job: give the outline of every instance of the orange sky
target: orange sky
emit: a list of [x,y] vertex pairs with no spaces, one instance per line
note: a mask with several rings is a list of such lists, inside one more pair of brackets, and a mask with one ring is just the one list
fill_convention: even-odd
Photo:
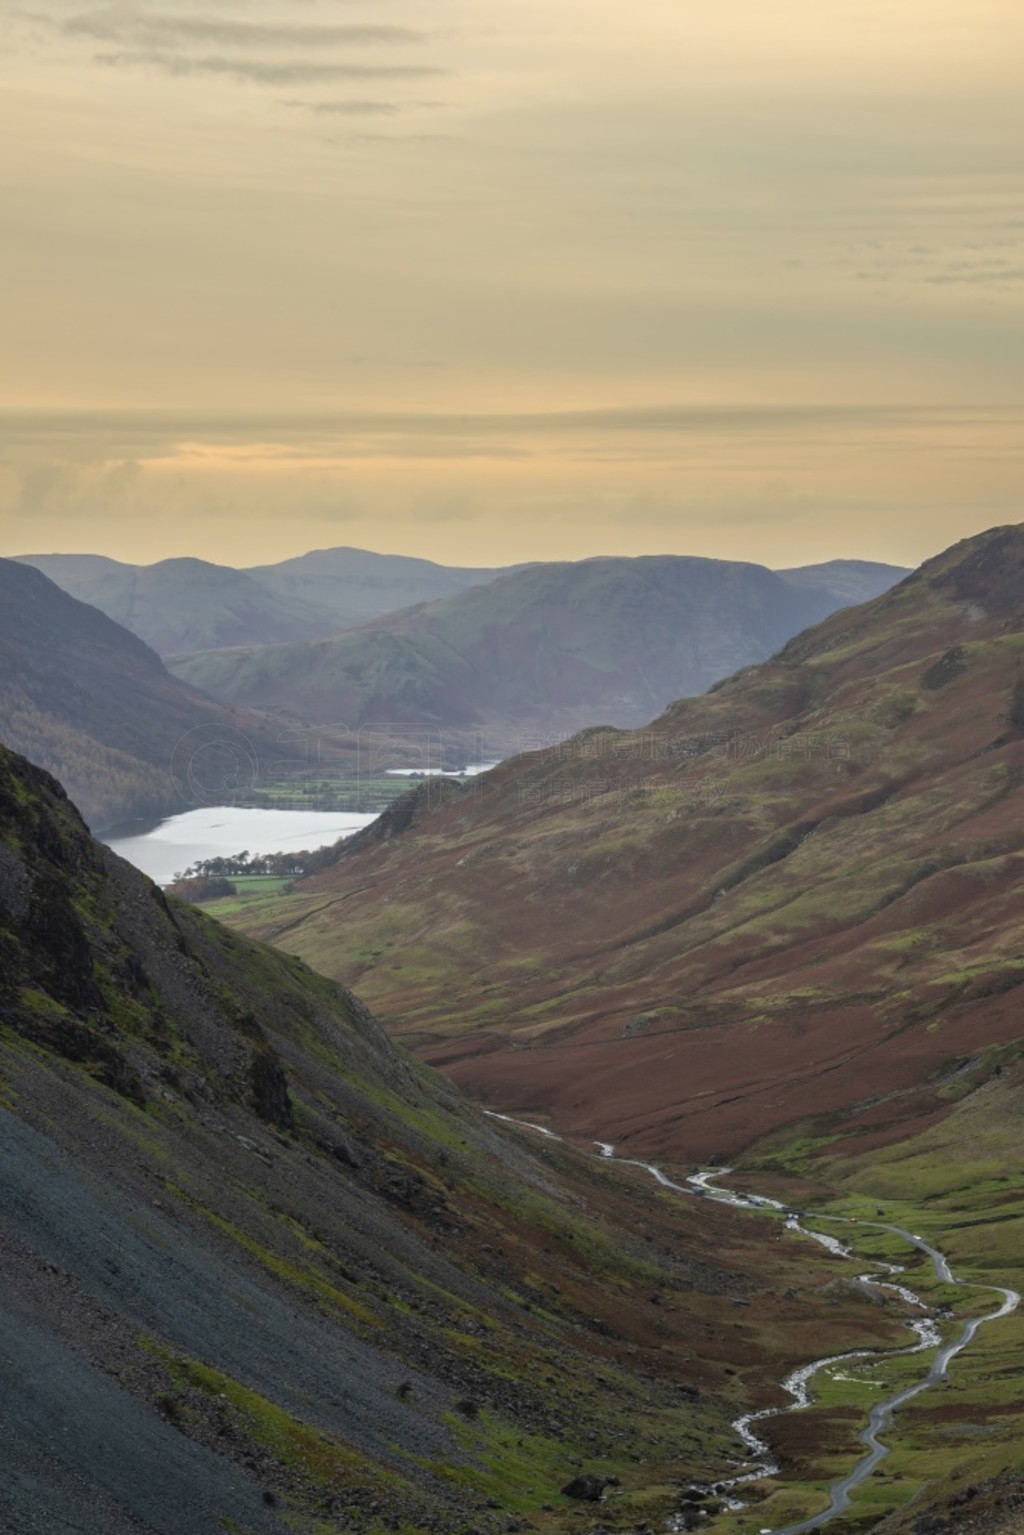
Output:
[[212,10],[181,0],[107,4],[44,0],[0,20],[0,553],[87,549],[138,562],[186,552],[242,566],[332,544],[352,544],[472,564],[610,553],[695,552],[784,564],[841,555],[914,562],[972,530],[1022,518],[1024,14],[1017,0],[724,0],[709,8],[667,0],[420,0],[226,0]]

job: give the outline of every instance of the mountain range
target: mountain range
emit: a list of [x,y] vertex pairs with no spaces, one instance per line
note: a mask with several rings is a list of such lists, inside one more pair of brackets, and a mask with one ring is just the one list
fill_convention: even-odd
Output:
[[26,555],[18,558],[43,572],[69,594],[96,607],[166,657],[228,646],[277,643],[319,636],[355,626],[388,612],[447,596],[501,574],[499,570],[444,567],[430,561],[345,548],[316,551],[272,565],[238,569],[193,558],[168,559],[148,566],[131,565],[97,555]]
[[879,1145],[943,1114],[944,1083],[1020,1034],[1020,886],[1024,865],[1020,794],[1024,778],[1024,529],[1008,526],[961,543],[870,604],[837,613],[794,639],[766,664],[740,672],[702,697],[679,701],[641,731],[588,730],[559,747],[511,760],[465,789],[424,786],[350,844],[339,846],[335,865],[249,916],[255,931],[362,990],[392,1030],[481,1099],[509,1112],[547,1113],[560,1127],[675,1156],[733,1155],[787,1124],[826,1122],[833,1138]]
[[[528,567],[488,568],[448,567],[426,560],[341,547],[315,551],[274,564],[238,569],[193,558],[167,559],[145,567],[91,554],[42,554],[19,556],[19,560],[38,569],[71,595],[94,606],[145,641],[164,658],[229,647],[274,644],[314,638],[363,625],[383,616],[442,599]],[[824,589],[844,604],[865,600],[908,573],[901,568],[843,560],[779,573],[796,584]]]
[[597,559],[528,567],[429,604],[384,617],[332,638],[288,645],[210,651],[172,663],[175,674],[226,702],[279,711],[301,721],[463,728],[486,725],[507,734],[516,727],[564,735],[586,723],[641,724],[681,694],[699,693],[731,671],[767,657],[795,633],[847,602],[849,589],[883,591],[904,573],[887,566],[819,566],[812,583],[801,571],[776,573],[758,565],[672,556]]
[[[818,581],[809,589],[755,567],[675,560],[593,562],[528,568],[386,618],[336,641],[214,651],[180,661],[172,676],[154,650],[124,625],[143,630],[164,648],[259,633],[317,630],[357,599],[365,613],[420,591],[444,590],[494,573],[450,570],[423,562],[335,549],[250,574],[193,560],[170,561],[138,570],[95,556],[55,556],[35,561],[4,561],[0,567],[0,740],[61,777],[93,825],[101,826],[223,801],[262,785],[290,754],[277,744],[287,724],[465,726],[450,750],[474,755],[473,730],[482,720],[503,722],[497,753],[517,749],[526,730],[541,728],[564,734],[603,703],[612,717],[641,711],[680,677],[700,687],[733,662],[765,653],[811,615],[835,606]],[[889,567],[848,570],[843,563],[822,576],[841,584],[887,581]],[[340,776],[360,771],[356,736],[332,745]],[[727,624],[737,605],[745,615],[735,638]],[[254,575],[281,580],[279,593],[258,585]]]

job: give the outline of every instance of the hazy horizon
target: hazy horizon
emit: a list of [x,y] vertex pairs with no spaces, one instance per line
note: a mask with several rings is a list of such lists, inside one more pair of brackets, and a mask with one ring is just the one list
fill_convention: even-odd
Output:
[[[361,553],[430,560],[430,556],[411,554],[404,550],[387,551],[343,544],[310,549],[297,548],[281,556],[280,561],[261,561],[257,566],[222,560],[207,560],[205,556],[192,553],[159,557],[155,560],[135,561],[124,559],[107,551],[90,548],[47,549],[33,548],[0,553],[0,557],[21,560],[32,558],[95,557],[110,559],[118,563],[142,568],[175,559],[199,559],[221,567],[245,571],[264,565],[281,563],[310,554],[335,552],[345,550]],[[579,561],[621,558],[695,557],[714,560],[745,561],[742,555],[706,554],[695,556],[686,551],[653,548],[636,554],[624,555],[605,550],[578,556]],[[453,559],[433,562],[449,568],[512,568],[530,564],[567,563],[571,561],[549,561],[537,558],[508,562],[506,566],[478,567],[474,561]],[[832,560],[894,565],[906,562],[875,561],[856,553],[832,556],[827,560],[798,562],[807,565],[828,563]],[[790,565],[752,560],[746,562],[777,570],[794,568]],[[937,548],[932,554],[943,552]]]
[[473,565],[659,551],[795,564],[848,556],[911,565],[965,535],[1018,518],[1024,465],[1024,262],[1020,106],[1024,91],[1024,13],[1008,0],[736,0],[694,11],[673,0],[643,0],[626,10],[605,0],[439,0],[427,10],[409,0],[224,0],[211,12],[182,0],[41,0],[0,18],[0,317],[7,365],[0,383],[0,552],[96,550],[137,564],[186,553],[225,563],[269,563],[303,549],[349,544]]

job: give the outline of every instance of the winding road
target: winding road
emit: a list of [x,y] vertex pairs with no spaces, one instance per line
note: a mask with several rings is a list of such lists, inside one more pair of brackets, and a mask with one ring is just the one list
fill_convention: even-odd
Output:
[[[895,1225],[816,1214],[815,1219],[854,1228],[890,1231],[930,1259],[937,1278],[943,1283],[990,1292],[1002,1298],[999,1307],[987,1315],[966,1320],[955,1340],[943,1343],[934,1315],[917,1294],[891,1277],[902,1271],[898,1265],[880,1264],[878,1268],[890,1277],[884,1280],[874,1272],[859,1277],[876,1288],[894,1290],[908,1305],[919,1308],[923,1315],[907,1323],[919,1341],[901,1350],[861,1349],[821,1358],[792,1372],[780,1384],[792,1401],[783,1406],[767,1408],[741,1416],[732,1426],[752,1454],[748,1469],[742,1474],[716,1484],[729,1492],[756,1480],[777,1475],[781,1469],[770,1448],[753,1428],[781,1415],[806,1408],[811,1404],[810,1382],[826,1366],[857,1359],[886,1359],[937,1350],[924,1378],[871,1407],[866,1427],[858,1437],[867,1452],[848,1474],[828,1487],[829,1507],[802,1521],[764,1531],[760,1535],[810,1535],[850,1508],[853,1493],[891,1451],[880,1436],[891,1426],[896,1411],[926,1390],[947,1378],[949,1363],[969,1345],[982,1326],[1010,1315],[1020,1306],[1021,1295],[1011,1288],[976,1284],[956,1278],[945,1255],[921,1237]],[[718,1188],[716,1181],[730,1172],[728,1168],[699,1172],[679,1184],[650,1162],[616,1156],[614,1143],[597,1141],[600,1157],[643,1169],[661,1186],[679,1193],[701,1196],[745,1210],[770,1210],[784,1214],[786,1227],[815,1241],[837,1256],[852,1257],[852,1251],[836,1237],[806,1227],[804,1214],[763,1196]],[[563,1139],[544,1126],[487,1111],[488,1115],[556,1140]],[[733,1509],[743,1505],[733,1500]]]

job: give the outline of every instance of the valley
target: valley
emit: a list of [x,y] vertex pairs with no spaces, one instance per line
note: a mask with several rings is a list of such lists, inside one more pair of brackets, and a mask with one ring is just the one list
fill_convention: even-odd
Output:
[[[999,528],[942,555],[893,590],[804,631],[775,654],[633,730],[599,727],[473,776],[415,779],[381,814],[317,857],[315,874],[256,878],[204,912],[172,902],[89,836],[57,784],[6,752],[0,760],[0,1150],[4,1172],[5,1307],[19,1344],[51,1362],[36,1385],[10,1355],[4,1389],[17,1414],[6,1461],[12,1529],[29,1531],[41,1485],[54,1522],[77,1500],[81,1531],[205,1535],[212,1517],[249,1532],[593,1535],[706,1529],[714,1535],[1009,1533],[1020,1462],[1019,1190],[1024,1042],[1017,1017],[1021,640],[1024,534]],[[136,1447],[115,1465],[69,1404],[61,1380]],[[151,1453],[166,1458],[169,1479],[154,1503],[141,1468]],[[77,1424],[57,1454],[43,1426],[57,1414]],[[230,818],[272,811],[204,811],[231,842]]]
[[[1008,1169],[1024,1154],[1016,1105],[1021,1086],[1019,898],[1020,666],[1024,547],[1021,529],[999,529],[947,552],[893,592],[807,632],[770,661],[670,710],[641,732],[587,731],[562,746],[507,762],[467,788],[417,789],[338,852],[333,866],[231,919],[358,987],[392,1031],[494,1112],[539,1122],[577,1142],[607,1140],[621,1156],[688,1171],[694,1163],[727,1159],[742,1186],[826,1217],[881,1222],[939,1246],[967,1285],[1021,1288],[1015,1240],[1024,1212]],[[1017,1471],[1015,1396],[990,1388],[1000,1349],[1009,1382],[1017,1373],[1019,1318],[993,1320],[950,1366],[949,1381],[904,1402],[890,1450],[833,1528],[915,1532],[963,1486],[973,1487],[963,1529],[997,1529]],[[758,1528],[812,1527],[826,1487],[858,1462],[857,1437],[880,1390],[897,1396],[920,1379],[894,1355],[875,1371],[817,1375],[821,1396],[806,1412],[772,1420],[770,1444],[786,1470],[778,1489],[761,1486]],[[953,1294],[919,1257],[906,1281],[930,1304],[953,1307],[944,1338],[987,1311],[983,1289]],[[906,1263],[898,1236],[864,1228],[855,1246],[866,1262]],[[715,1530],[750,1535],[741,1513],[716,1516]]]
[[37,0],[0,9],[0,1333],[0,1535],[1024,1535],[1024,174],[1024,10],[1018,1],[681,0]]
[[[899,1336],[898,1322],[828,1294],[828,1264],[765,1242],[760,1225],[738,1210],[646,1192],[620,1170],[547,1141],[528,1147],[461,1100],[448,1084],[390,1045],[365,1007],[333,983],[165,898],[130,867],[92,841],[55,782],[0,752],[0,1156],[3,1166],[4,1307],[14,1345],[3,1357],[5,1520],[16,1531],[42,1517],[58,1528],[75,1502],[79,1528],[203,1532],[228,1512],[242,1530],[446,1530],[577,1527],[565,1486],[584,1472],[616,1490],[608,1510],[622,1530],[672,1511],[681,1479],[721,1475],[734,1454],[730,1417],[783,1360],[842,1345],[851,1328],[879,1343]],[[771,1339],[754,1327],[748,1297],[769,1287],[780,1299]],[[151,1455],[166,1465],[157,1489],[144,1472]],[[115,1424],[117,1455],[90,1424]],[[56,1418],[75,1427],[55,1443],[46,1426]],[[48,1362],[42,1373],[24,1369],[25,1350]]]

